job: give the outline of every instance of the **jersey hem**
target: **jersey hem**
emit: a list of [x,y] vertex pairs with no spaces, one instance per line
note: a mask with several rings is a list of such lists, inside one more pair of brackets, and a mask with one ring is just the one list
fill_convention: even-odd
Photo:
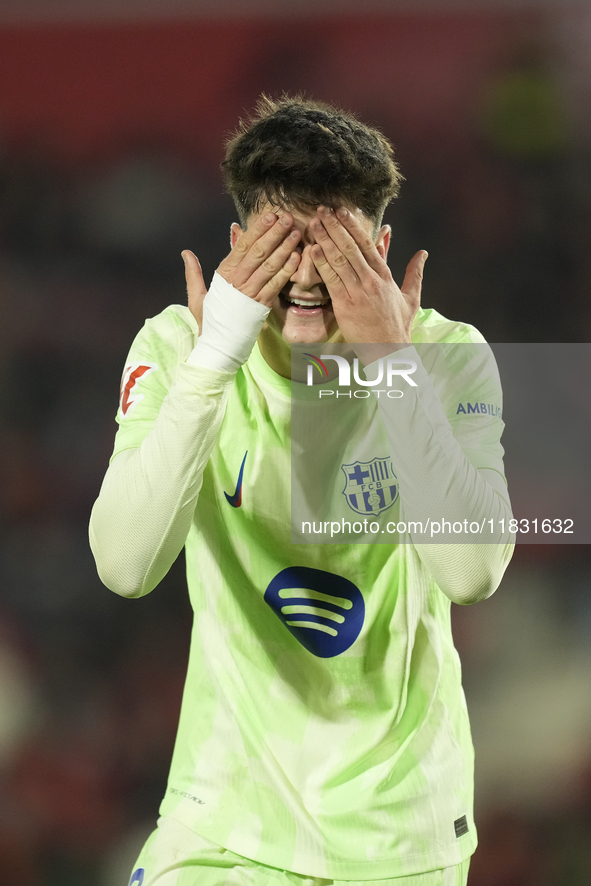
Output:
[[452,844],[435,852],[423,852],[406,856],[401,859],[332,862],[316,856],[299,857],[296,863],[292,858],[268,848],[263,847],[253,857],[239,840],[221,839],[215,827],[209,828],[200,822],[196,826],[194,822],[194,809],[187,810],[188,814],[183,814],[182,802],[173,810],[167,812],[165,799],[160,808],[160,816],[174,819],[201,837],[242,857],[259,864],[285,871],[309,877],[344,880],[370,881],[425,874],[433,871],[455,866],[469,859],[474,853],[477,846],[477,836],[475,832],[470,834],[470,839]]

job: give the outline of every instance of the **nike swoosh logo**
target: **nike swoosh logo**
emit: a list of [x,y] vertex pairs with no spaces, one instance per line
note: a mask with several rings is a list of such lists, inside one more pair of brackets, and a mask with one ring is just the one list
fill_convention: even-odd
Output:
[[228,502],[232,507],[237,508],[241,506],[242,488],[243,475],[244,467],[248,451],[246,451],[239,471],[238,480],[234,494],[231,496],[224,492],[224,494]]

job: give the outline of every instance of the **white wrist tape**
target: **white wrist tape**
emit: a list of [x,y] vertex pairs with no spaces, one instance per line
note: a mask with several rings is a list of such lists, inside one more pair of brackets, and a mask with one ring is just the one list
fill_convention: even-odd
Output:
[[270,308],[243,294],[216,272],[209,290],[204,300],[202,332],[195,347],[185,362],[191,365],[231,372],[236,372],[247,360],[269,312]]

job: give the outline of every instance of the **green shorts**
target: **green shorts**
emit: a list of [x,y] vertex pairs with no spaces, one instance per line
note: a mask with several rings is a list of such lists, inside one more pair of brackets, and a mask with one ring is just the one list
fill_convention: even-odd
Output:
[[470,859],[458,865],[448,868],[410,876],[369,881],[331,880],[303,875],[266,866],[235,854],[204,839],[173,818],[165,817],[159,819],[157,829],[150,836],[140,854],[130,880],[129,886],[466,886]]

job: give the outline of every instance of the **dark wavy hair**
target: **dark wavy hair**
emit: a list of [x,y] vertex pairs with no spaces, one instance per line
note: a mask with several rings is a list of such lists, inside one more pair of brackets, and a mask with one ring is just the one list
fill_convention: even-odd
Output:
[[259,211],[267,202],[274,207],[304,211],[321,204],[335,208],[341,205],[360,209],[379,228],[386,205],[397,196],[403,178],[393,157],[393,147],[380,131],[357,120],[355,116],[325,103],[298,96],[284,96],[276,101],[263,93],[253,115],[245,121],[241,119],[238,130],[227,140],[225,158],[221,165],[226,190],[233,197],[242,227],[246,226],[248,216]]

